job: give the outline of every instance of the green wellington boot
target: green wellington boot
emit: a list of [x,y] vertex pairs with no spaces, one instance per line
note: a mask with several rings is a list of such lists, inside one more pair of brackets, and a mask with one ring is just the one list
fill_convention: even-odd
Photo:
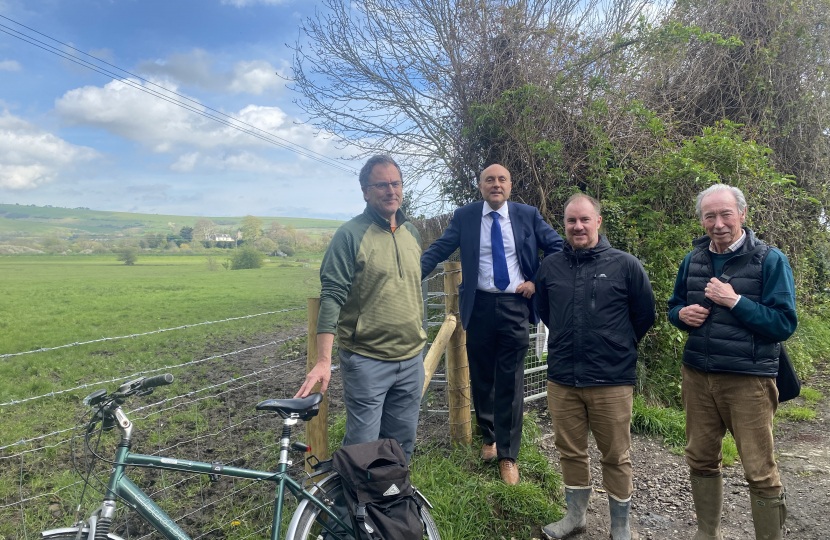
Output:
[[756,540],[781,540],[783,535],[783,526],[787,516],[786,495],[783,489],[779,497],[764,497],[750,490],[752,514],[755,530],[755,536]]
[[721,532],[721,521],[723,497],[723,483],[721,475],[713,477],[705,477],[690,475],[694,504],[697,517],[698,530],[691,540],[723,540]]
[[580,488],[576,488],[566,487],[565,495],[567,508],[566,516],[561,520],[547,525],[541,530],[547,539],[561,539],[578,532],[585,531],[586,519],[588,505],[592,491],[592,487]]

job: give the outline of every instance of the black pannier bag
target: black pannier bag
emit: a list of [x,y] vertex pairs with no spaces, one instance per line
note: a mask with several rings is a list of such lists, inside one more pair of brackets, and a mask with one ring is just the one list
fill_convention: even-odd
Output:
[[415,491],[411,484],[405,454],[395,439],[382,439],[375,441],[342,447],[333,454],[332,465],[341,477],[345,498],[356,527],[356,539],[361,540],[424,540],[424,525],[420,515],[420,506],[414,495]]
[[781,343],[781,349],[779,359],[779,369],[776,383],[779,393],[778,403],[783,403],[799,396],[801,389],[801,383],[795,370],[791,360],[786,350],[784,343]]

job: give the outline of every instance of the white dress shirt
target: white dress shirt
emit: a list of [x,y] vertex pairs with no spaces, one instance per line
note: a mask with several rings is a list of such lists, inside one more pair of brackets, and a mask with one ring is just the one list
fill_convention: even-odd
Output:
[[494,211],[486,200],[483,205],[483,213],[480,232],[480,258],[479,263],[477,289],[484,291],[498,293],[504,292],[515,293],[518,286],[525,281],[521,272],[507,203],[503,204],[500,209],[495,211],[500,215],[499,224],[501,228],[508,271],[510,282],[506,290],[502,291],[496,287],[494,281],[491,236],[493,217],[490,213]]

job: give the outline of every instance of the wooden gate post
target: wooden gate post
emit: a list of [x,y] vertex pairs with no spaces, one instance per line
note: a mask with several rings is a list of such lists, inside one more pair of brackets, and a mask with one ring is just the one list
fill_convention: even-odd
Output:
[[[319,406],[319,414],[305,424],[306,434],[306,444],[310,446],[312,451],[321,461],[329,458],[328,447],[328,394],[327,392]],[[307,356],[306,373],[310,372],[317,363],[317,325],[320,308],[320,298],[309,298],[307,306],[308,323],[307,346]],[[313,388],[313,392],[319,392],[321,386],[319,383]],[[307,472],[313,472],[307,461],[305,467]],[[312,454],[307,453],[306,458]]]
[[[449,417],[451,442],[470,445],[472,441],[471,422],[471,394],[469,370],[466,346],[466,333],[459,321],[448,343],[446,353],[446,368],[447,386],[449,397]],[[461,282],[461,263],[446,261],[444,265],[444,286],[446,313],[456,315],[459,311],[459,305],[458,286]]]

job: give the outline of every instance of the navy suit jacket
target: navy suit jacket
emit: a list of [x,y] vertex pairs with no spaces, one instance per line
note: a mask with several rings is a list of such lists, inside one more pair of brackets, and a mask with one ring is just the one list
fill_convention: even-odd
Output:
[[[478,201],[464,206],[456,210],[447,229],[423,254],[421,258],[422,278],[426,278],[431,271],[457,249],[461,247],[462,282],[459,288],[459,301],[462,326],[466,329],[472,314],[477,286],[480,255],[480,231],[484,201]],[[542,248],[545,256],[562,251],[563,241],[559,234],[544,221],[535,207],[507,201],[516,250],[522,275],[526,281],[534,281],[540,264],[538,250]],[[528,302],[532,324],[539,323],[532,297]]]

